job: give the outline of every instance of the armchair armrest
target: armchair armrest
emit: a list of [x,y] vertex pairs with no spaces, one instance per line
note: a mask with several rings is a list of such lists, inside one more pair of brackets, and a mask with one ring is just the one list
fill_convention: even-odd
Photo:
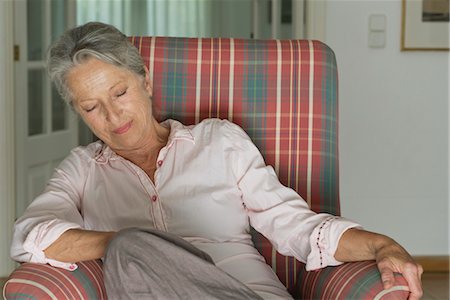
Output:
[[376,265],[375,261],[363,261],[361,262],[348,263],[335,267],[329,267],[315,271],[307,272],[304,267],[300,269],[297,278],[297,283],[294,295],[296,299],[371,299],[407,299],[409,294],[409,289],[406,281],[401,274],[395,274],[396,284],[392,289],[384,290],[382,285],[381,276]]
[[[11,274],[4,287],[3,292],[4,299],[10,300],[17,299],[107,299],[106,293],[103,282],[102,262],[97,260],[78,263],[78,269],[72,272],[47,265],[25,263],[20,266]],[[384,300],[391,299],[407,299],[409,291],[406,281],[400,274],[396,275],[396,285],[387,291],[383,289],[379,272],[374,261],[366,261],[362,262],[348,263],[337,267],[329,267],[316,271],[307,272],[303,265],[298,273],[295,288],[290,290],[296,299],[380,299]]]
[[77,263],[78,269],[74,271],[69,271],[42,264],[26,263],[22,264],[10,275],[3,288],[3,297],[8,300],[17,299],[68,299],[107,299],[106,293],[103,282],[102,264],[101,260],[94,260]]

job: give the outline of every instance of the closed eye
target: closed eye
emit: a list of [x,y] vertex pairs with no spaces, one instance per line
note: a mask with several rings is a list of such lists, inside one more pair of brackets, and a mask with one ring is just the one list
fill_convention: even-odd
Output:
[[127,90],[125,88],[125,90],[117,94],[116,97],[118,97],[122,96],[126,94]]
[[97,106],[98,105],[95,105],[91,107],[85,109],[85,111],[89,113],[90,112],[94,110]]

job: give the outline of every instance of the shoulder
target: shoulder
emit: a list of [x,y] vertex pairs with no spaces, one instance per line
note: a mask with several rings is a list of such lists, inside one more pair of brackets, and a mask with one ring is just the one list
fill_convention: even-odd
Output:
[[105,146],[102,141],[98,141],[90,144],[86,146],[79,146],[71,150],[71,151],[67,156],[60,164],[56,169],[61,169],[65,170],[70,169],[77,169],[81,168],[82,169],[86,168],[89,164],[94,163],[96,159],[102,152]]
[[191,128],[192,131],[200,131],[206,133],[212,133],[219,134],[225,136],[231,136],[235,135],[239,136],[243,138],[248,138],[248,136],[244,130],[238,125],[226,119],[211,118],[209,119],[205,119],[196,125]]
[[95,158],[103,152],[107,146],[101,141],[97,141],[84,146],[79,146],[71,150],[70,155],[69,153],[68,157],[76,157],[82,161],[86,161],[87,162],[91,160],[95,160]]
[[60,163],[54,170],[52,177],[49,180],[45,189],[46,192],[53,191],[65,191],[65,193],[71,193],[76,197],[80,197],[84,185],[88,176],[92,169],[91,167],[96,165],[96,155],[101,151],[103,143],[101,142],[96,142],[85,146],[79,146],[71,150],[71,151]]
[[192,134],[197,145],[210,145],[208,146],[214,145],[223,149],[231,149],[234,151],[244,148],[252,147],[253,143],[245,131],[238,125],[228,120],[220,119],[205,119],[198,124],[191,127]]

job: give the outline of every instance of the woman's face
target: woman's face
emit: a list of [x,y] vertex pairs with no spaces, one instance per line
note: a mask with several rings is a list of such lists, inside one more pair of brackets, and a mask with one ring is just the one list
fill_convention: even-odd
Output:
[[126,151],[138,149],[148,142],[149,133],[151,137],[154,129],[150,97],[153,93],[147,71],[145,78],[136,74],[132,71],[109,64],[94,58],[92,58],[75,67],[68,73],[67,82],[72,95],[74,108],[93,132],[98,137],[115,151]]

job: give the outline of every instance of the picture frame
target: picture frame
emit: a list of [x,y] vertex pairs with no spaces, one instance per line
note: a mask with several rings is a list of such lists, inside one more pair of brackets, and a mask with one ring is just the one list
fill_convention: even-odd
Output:
[[408,51],[414,50],[418,51],[449,51],[449,35],[450,31],[449,12],[449,0],[402,0],[402,19],[401,42],[401,51]]

